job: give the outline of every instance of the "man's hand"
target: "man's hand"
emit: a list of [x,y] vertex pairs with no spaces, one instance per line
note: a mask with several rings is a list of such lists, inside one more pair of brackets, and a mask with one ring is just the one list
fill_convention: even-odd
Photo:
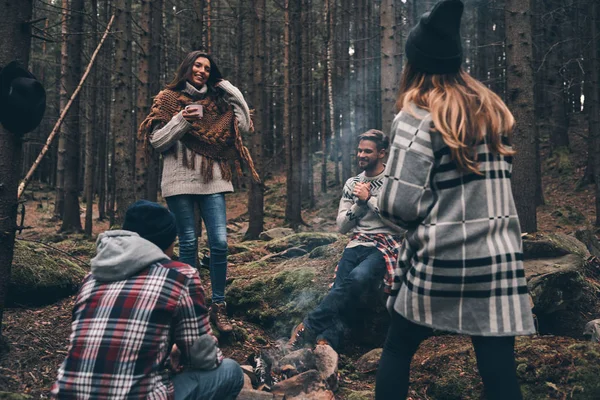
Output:
[[364,202],[368,201],[371,195],[370,192],[370,183],[368,182],[365,183],[361,182],[357,182],[354,188],[353,193],[359,200]]

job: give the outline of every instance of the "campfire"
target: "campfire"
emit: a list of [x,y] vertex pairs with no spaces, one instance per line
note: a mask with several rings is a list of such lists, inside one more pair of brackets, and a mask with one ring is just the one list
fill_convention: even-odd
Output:
[[313,400],[327,400],[334,399],[334,392],[338,385],[338,374],[337,369],[338,355],[329,345],[317,345],[314,349],[306,348],[292,351],[283,343],[279,343],[276,347],[262,350],[248,357],[248,365],[241,366],[248,378],[244,389],[237,399],[260,399]]

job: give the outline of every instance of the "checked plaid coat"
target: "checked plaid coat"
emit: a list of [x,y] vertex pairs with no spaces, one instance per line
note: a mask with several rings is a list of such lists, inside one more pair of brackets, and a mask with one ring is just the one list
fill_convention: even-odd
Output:
[[510,184],[512,158],[490,153],[485,142],[476,147],[482,175],[460,172],[451,158],[450,152],[440,134],[431,131],[432,119],[427,111],[413,107],[413,114],[401,110],[392,124],[391,149],[385,172],[384,183],[378,202],[382,218],[408,230],[400,252],[388,306],[415,323],[442,330],[481,336],[509,336],[535,333],[522,260],[522,245],[520,228]]

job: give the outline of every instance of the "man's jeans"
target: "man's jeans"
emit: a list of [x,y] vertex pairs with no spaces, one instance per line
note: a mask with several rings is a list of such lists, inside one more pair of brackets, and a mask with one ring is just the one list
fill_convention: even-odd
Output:
[[238,363],[230,359],[224,359],[222,363],[218,368],[211,370],[205,370],[189,371],[178,374],[172,379],[175,392],[175,400],[222,400],[235,399],[243,387],[244,380],[242,370]]
[[339,263],[334,284],[330,291],[317,307],[304,319],[304,325],[312,334],[327,340],[334,349],[338,348],[343,337],[345,326],[342,314],[355,306],[361,295],[372,287],[377,280],[382,280],[386,270],[385,262],[382,253],[374,247],[358,246],[350,248],[346,248]]
[[223,302],[226,282],[228,244],[227,246],[226,213],[225,198],[223,193],[206,195],[181,195],[171,196],[166,198],[169,209],[175,214],[180,248],[179,260],[196,268],[198,246],[193,204],[198,203],[199,210],[207,232],[210,255],[210,274],[212,289],[212,303],[218,303]]

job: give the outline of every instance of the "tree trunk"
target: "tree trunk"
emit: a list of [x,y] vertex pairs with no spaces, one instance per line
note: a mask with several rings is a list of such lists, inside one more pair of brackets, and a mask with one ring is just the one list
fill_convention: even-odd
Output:
[[134,181],[133,170],[134,162],[131,152],[133,145],[134,136],[131,131],[133,125],[131,109],[132,99],[130,78],[131,74],[131,60],[128,56],[128,48],[131,41],[131,0],[117,0],[113,3],[116,9],[115,30],[121,32],[115,35],[115,65],[113,79],[113,85],[115,92],[114,111],[111,125],[115,140],[115,157],[114,161],[115,169],[115,192],[116,212],[115,223],[121,224],[128,206],[135,201],[135,191],[132,185]]
[[[90,123],[86,130],[85,153],[85,169],[84,190],[86,202],[85,224],[84,232],[87,237],[92,236],[93,222],[94,186],[95,149],[97,145],[96,138],[96,128],[99,122],[99,106],[101,102],[101,94],[99,88],[99,77],[98,68],[94,65],[92,73],[92,81],[90,97],[92,101],[92,107],[90,107],[91,117]],[[100,38],[98,30],[97,18],[98,14],[98,0],[92,0],[93,29],[94,33],[94,42],[98,42]]]
[[[153,0],[151,3],[151,41],[148,79],[149,85],[149,95],[154,96],[158,93],[161,87],[161,78],[160,74],[161,68],[161,54],[162,54],[160,37],[163,31],[163,0]],[[158,152],[152,152],[148,161],[147,172],[147,199],[151,201],[157,201],[157,197],[159,186],[159,167],[160,161]]]
[[[64,184],[66,148],[68,131],[68,119],[65,120],[60,128],[58,141],[56,183],[56,189],[54,215],[55,219],[62,220],[64,209]],[[62,0],[61,44],[60,59],[60,88],[59,92],[60,100],[60,107],[61,112],[65,108],[68,101],[67,81],[69,72],[68,67],[68,31],[69,9],[69,0]],[[73,115],[72,111],[69,116]]]
[[194,0],[193,3],[194,17],[192,23],[192,35],[191,42],[192,50],[198,50],[203,49],[203,30],[204,4],[204,0]]
[[211,0],[205,0],[206,4],[206,50],[209,54],[212,50],[212,7]]
[[[314,200],[311,196],[312,176],[311,128],[313,120],[312,115],[312,77],[311,68],[304,67],[301,67],[302,84],[303,94],[302,92],[301,107],[302,123],[301,130],[302,134],[301,145],[301,186],[300,191],[301,195],[301,199],[307,203],[308,208],[313,208]],[[311,0],[303,0],[301,22],[304,29],[301,29],[302,35],[302,50],[303,60],[306,65],[314,65],[311,59],[310,38],[309,32],[314,32],[310,29],[311,19]]]
[[506,0],[505,9],[506,49],[507,69],[508,105],[516,120],[516,128],[514,134],[514,147],[517,152],[515,157],[512,178],[512,186],[522,231],[530,233],[537,231],[536,200],[537,169],[536,164],[536,126],[534,118],[533,82],[532,59],[532,47],[531,0]]
[[381,33],[381,95],[382,111],[381,118],[383,129],[388,132],[396,113],[396,96],[399,83],[396,80],[398,70],[401,69],[400,58],[400,51],[398,47],[402,43],[400,31],[396,25],[396,9],[394,0],[383,0],[380,5]]
[[[595,202],[596,216],[595,225],[600,227],[600,123],[600,64],[599,60],[600,56],[599,24],[600,14],[600,6],[594,1],[589,2],[589,11],[588,15],[590,44],[588,50],[589,64],[589,78],[585,79],[588,81],[588,92],[590,96],[589,103],[589,136],[593,153],[593,173],[595,185]],[[587,97],[585,103],[588,103]]]
[[542,67],[545,84],[543,88],[546,95],[547,103],[545,108],[548,112],[548,116],[544,120],[545,130],[549,137],[552,151],[568,150],[569,145],[567,112],[566,107],[567,102],[563,76],[564,62],[564,56],[569,47],[573,47],[572,43],[563,44],[565,33],[563,27],[565,23],[565,13],[562,0],[544,1],[546,5],[546,17],[542,25],[545,29],[543,53],[546,59]]
[[[64,206],[61,231],[65,232],[78,232],[82,231],[79,200],[80,144],[80,99],[78,95],[74,100],[69,111],[71,117],[65,120],[64,124],[65,130],[61,136],[65,142],[64,147],[66,151],[64,155]],[[68,60],[67,75],[64,80],[65,88],[69,99],[75,90],[82,75],[81,60],[82,56],[83,32],[84,0],[71,0],[70,18],[68,20]]]
[[[263,171],[262,164],[263,158],[262,139],[266,126],[265,112],[267,107],[265,92],[264,72],[267,68],[264,48],[265,44],[265,37],[266,21],[265,17],[266,9],[266,0],[253,0],[252,3],[254,13],[252,21],[254,30],[253,51],[253,101],[256,112],[256,117],[254,120],[254,131],[251,137],[251,152],[257,172],[261,175]],[[264,184],[251,181],[248,196],[249,227],[243,239],[250,240],[255,240],[264,229]]]
[[[149,91],[150,79],[150,60],[151,48],[153,40],[152,21],[152,16],[150,0],[141,0],[141,7],[139,21],[139,28],[141,36],[139,40],[138,64],[137,69],[138,73],[138,77],[136,109],[137,121],[136,126],[139,126],[148,114],[150,109],[151,95]],[[147,149],[144,148],[144,138],[138,138],[136,134],[135,169],[135,195],[136,199],[147,199],[148,195],[148,165],[150,161],[147,156]]]
[[[21,159],[22,142],[19,136],[7,131],[0,125],[0,184],[2,184],[0,192],[0,342],[2,339],[2,325],[3,313],[13,258],[17,212],[17,190],[19,182],[19,167]],[[27,23],[32,18],[32,0],[21,0],[17,2],[10,0],[0,0],[0,37],[2,37],[2,46],[0,46],[0,66],[4,66],[13,60],[18,60],[27,67],[29,60],[29,52],[31,44],[30,27]],[[0,353],[3,347],[0,343]]]
[[[332,86],[333,72],[334,36],[334,22],[332,4],[335,0],[324,0],[324,25],[327,27],[325,31],[325,66],[324,83],[322,97],[321,132],[321,149],[322,153],[321,178],[321,193],[327,193],[327,148],[328,136],[330,139],[334,127],[327,122],[332,121],[334,116]],[[337,164],[337,160],[334,162]]]

